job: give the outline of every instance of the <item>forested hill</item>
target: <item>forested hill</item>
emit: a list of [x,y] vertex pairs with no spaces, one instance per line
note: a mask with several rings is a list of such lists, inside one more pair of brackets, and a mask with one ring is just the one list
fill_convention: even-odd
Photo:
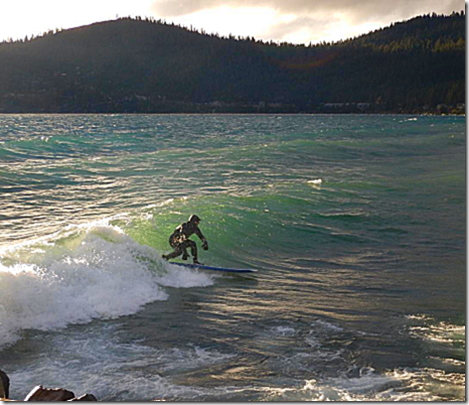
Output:
[[126,18],[58,32],[50,32],[40,37],[0,43],[0,112],[142,112],[420,112],[454,108],[465,101],[465,13],[454,13],[450,16],[428,15],[414,18],[354,39],[331,44],[307,46],[257,41],[253,38],[223,38],[198,32],[159,21]]

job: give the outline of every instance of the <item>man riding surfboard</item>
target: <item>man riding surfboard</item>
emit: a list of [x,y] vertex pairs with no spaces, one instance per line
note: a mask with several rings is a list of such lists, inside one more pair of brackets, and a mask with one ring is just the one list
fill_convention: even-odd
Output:
[[195,242],[188,238],[195,233],[203,243],[202,247],[204,250],[208,250],[208,243],[198,226],[201,220],[197,215],[191,215],[188,220],[188,222],[183,223],[176,228],[169,238],[169,244],[174,250],[173,252],[167,255],[162,255],[163,259],[168,260],[175,258],[181,255],[183,260],[187,260],[188,256],[187,248],[190,247],[194,265],[195,264],[202,264],[198,261],[197,246]]

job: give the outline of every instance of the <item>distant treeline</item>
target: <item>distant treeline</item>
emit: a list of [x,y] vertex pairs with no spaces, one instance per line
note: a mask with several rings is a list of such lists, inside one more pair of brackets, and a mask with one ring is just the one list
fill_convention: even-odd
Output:
[[356,38],[338,42],[304,45],[260,41],[250,37],[223,37],[149,18],[125,18],[73,29],[50,31],[39,37],[0,43],[0,112],[144,113],[151,112],[427,112],[464,110],[465,94],[465,12],[449,15],[426,15],[393,25]]

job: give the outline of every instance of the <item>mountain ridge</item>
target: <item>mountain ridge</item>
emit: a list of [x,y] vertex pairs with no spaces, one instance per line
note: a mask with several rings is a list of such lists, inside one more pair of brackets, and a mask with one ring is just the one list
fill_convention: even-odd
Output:
[[348,40],[308,46],[260,41],[253,38],[221,37],[150,19],[124,18],[46,34],[38,38],[0,44],[0,112],[75,113],[244,112],[408,112],[435,111],[440,104],[457,105],[465,101],[465,13],[454,13],[450,16],[421,16]]

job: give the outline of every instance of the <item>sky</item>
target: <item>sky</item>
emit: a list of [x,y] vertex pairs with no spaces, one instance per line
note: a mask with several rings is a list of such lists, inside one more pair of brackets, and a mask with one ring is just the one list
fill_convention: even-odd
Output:
[[335,41],[351,38],[412,17],[428,13],[447,14],[465,9],[465,2],[461,0],[213,0],[0,0],[0,42],[9,38],[16,39],[39,35],[49,30],[72,28],[118,17],[134,16],[151,17],[213,33],[223,35],[248,36],[268,41],[304,44]]

